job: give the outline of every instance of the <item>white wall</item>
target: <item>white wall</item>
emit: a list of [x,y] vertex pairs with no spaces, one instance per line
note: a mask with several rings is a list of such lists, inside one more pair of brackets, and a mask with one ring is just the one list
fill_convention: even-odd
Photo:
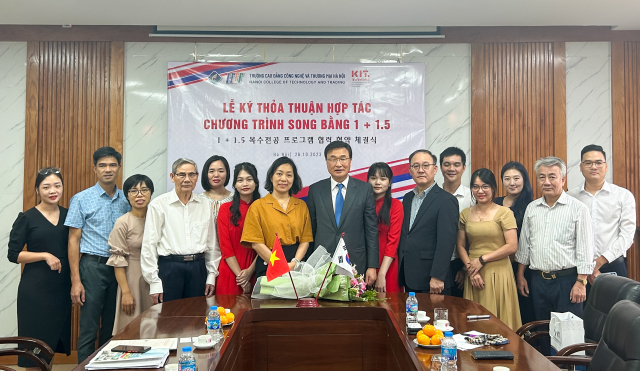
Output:
[[584,179],[579,169],[581,148],[589,144],[597,144],[602,146],[605,151],[609,165],[609,171],[606,176],[606,180],[611,182],[613,169],[612,136],[611,79],[610,42],[574,42],[566,44],[566,71],[567,153],[568,178],[567,182],[569,189],[580,186]]
[[0,138],[0,172],[2,179],[0,186],[0,337],[17,335],[16,297],[20,273],[20,266],[7,261],[7,246],[12,225],[18,214],[23,208],[23,182],[25,130],[26,74],[26,43],[20,43],[0,42],[0,130],[2,134]]

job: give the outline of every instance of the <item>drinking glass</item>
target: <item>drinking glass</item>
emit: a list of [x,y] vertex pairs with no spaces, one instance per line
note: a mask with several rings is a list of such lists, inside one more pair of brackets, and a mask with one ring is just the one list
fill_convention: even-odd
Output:
[[448,320],[448,309],[446,308],[435,308],[434,311],[434,324],[439,320]]
[[445,357],[439,354],[435,354],[431,356],[430,370],[433,371],[441,371],[442,366],[445,360]]

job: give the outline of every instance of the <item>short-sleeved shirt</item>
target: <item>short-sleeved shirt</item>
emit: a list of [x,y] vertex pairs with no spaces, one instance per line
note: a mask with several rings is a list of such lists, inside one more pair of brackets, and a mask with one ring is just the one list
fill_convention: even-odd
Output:
[[117,219],[121,216],[130,211],[131,207],[122,191],[116,187],[116,191],[113,197],[111,197],[97,182],[95,185],[73,196],[71,200],[69,210],[65,222],[65,226],[81,229],[80,252],[83,253],[105,257],[110,257],[108,241],[109,236]]
[[292,196],[285,211],[270,193],[264,197],[253,202],[250,207],[246,216],[242,235],[241,242],[246,244],[257,243],[264,244],[271,249],[275,240],[276,232],[282,245],[293,245],[297,243],[312,242],[313,238],[310,216],[306,203]]

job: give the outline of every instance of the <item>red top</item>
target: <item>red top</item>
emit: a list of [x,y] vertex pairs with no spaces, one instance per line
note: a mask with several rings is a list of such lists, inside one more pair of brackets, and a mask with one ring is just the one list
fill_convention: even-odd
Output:
[[[378,222],[379,244],[379,263],[382,264],[383,257],[387,256],[394,258],[386,274],[386,292],[402,292],[403,290],[399,285],[399,278],[397,252],[400,238],[404,215],[402,203],[396,199],[392,199],[390,211],[390,225],[388,225]],[[376,213],[378,216],[385,198],[381,198],[376,201]]]
[[218,237],[221,253],[221,259],[219,267],[219,274],[216,286],[216,294],[221,295],[227,295],[242,294],[243,292],[241,287],[237,285],[235,275],[228,265],[225,259],[235,256],[241,269],[245,269],[249,267],[253,261],[256,255],[255,251],[250,247],[246,247],[240,244],[244,222],[247,213],[250,205],[241,200],[240,203],[240,218],[236,227],[232,222],[230,209],[232,202],[226,203],[221,205],[218,213],[217,220]]

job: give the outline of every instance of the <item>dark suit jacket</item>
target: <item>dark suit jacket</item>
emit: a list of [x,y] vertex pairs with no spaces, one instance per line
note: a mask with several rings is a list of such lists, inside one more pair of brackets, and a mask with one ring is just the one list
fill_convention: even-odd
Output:
[[404,218],[400,242],[398,250],[400,267],[400,284],[416,290],[429,290],[432,276],[445,282],[445,289],[451,286],[451,282],[449,268],[451,257],[456,244],[459,215],[457,198],[445,191],[436,184],[429,192],[420,207],[415,219],[413,226],[409,228],[411,216],[411,205],[415,194],[412,190],[403,197]]
[[310,214],[314,238],[314,247],[322,246],[332,255],[344,231],[344,239],[351,262],[356,265],[357,272],[364,275],[367,268],[379,268],[379,254],[376,208],[372,188],[369,184],[360,180],[350,177],[348,182],[347,189],[340,221],[339,227],[336,226],[335,216],[331,192],[331,183],[329,178],[316,182],[309,187],[307,202]]

